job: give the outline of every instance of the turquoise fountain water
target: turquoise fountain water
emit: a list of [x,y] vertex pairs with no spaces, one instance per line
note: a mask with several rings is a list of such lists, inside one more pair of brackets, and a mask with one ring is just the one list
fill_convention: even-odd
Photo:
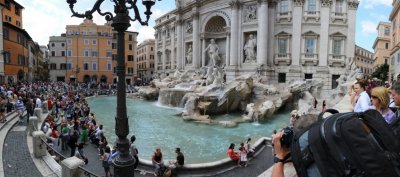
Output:
[[[139,152],[139,158],[150,159],[155,148],[160,147],[164,156],[164,161],[175,158],[174,148],[180,147],[185,156],[186,163],[197,163],[210,162],[222,159],[226,157],[226,151],[230,143],[235,143],[237,152],[238,145],[249,137],[254,141],[261,137],[270,136],[274,130],[287,126],[289,119],[289,113],[281,113],[276,115],[268,121],[255,123],[243,123],[236,127],[232,128],[227,128],[216,125],[207,125],[184,121],[179,117],[174,115],[181,109],[160,106],[155,102],[151,102],[132,99],[127,99],[127,109],[129,120],[130,133],[127,138],[134,134],[137,138],[136,142]],[[116,109],[116,97],[98,97],[87,99],[93,113],[95,113],[98,121],[105,126],[105,134],[111,144],[114,144],[116,137],[114,132]],[[216,120],[225,120],[238,118],[242,115],[236,114],[229,114],[215,117]]]

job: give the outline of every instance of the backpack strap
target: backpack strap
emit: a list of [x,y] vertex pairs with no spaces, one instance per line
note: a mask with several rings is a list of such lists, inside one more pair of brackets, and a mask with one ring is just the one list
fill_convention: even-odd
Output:
[[320,113],[318,116],[318,120],[322,120],[323,119],[323,115],[327,112],[332,114],[336,114],[340,112],[335,109],[326,109],[325,111]]

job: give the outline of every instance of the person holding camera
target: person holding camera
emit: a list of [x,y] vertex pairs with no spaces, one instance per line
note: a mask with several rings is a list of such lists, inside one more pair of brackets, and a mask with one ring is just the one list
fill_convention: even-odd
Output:
[[[293,165],[289,159],[290,159],[290,148],[291,140],[293,137],[293,128],[289,127],[288,127],[286,128],[285,128],[281,131],[274,134],[273,134],[272,138],[274,157],[274,163],[271,177],[293,177],[297,176],[297,175],[293,166]],[[284,167],[287,163],[288,167],[289,168],[284,168]]]

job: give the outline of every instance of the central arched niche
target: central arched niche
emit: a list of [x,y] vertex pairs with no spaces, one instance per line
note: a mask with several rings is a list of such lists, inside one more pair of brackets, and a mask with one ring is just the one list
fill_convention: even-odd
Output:
[[[218,15],[211,17],[206,23],[204,30],[204,37],[206,45],[205,47],[209,46],[211,39],[214,39],[219,48],[219,54],[220,60],[218,63],[219,66],[223,66],[226,62],[226,50],[227,52],[226,45],[226,40],[227,36],[226,31],[227,24],[224,18]],[[205,56],[205,64],[207,67],[210,63],[210,58],[208,55],[207,51],[204,52]]]

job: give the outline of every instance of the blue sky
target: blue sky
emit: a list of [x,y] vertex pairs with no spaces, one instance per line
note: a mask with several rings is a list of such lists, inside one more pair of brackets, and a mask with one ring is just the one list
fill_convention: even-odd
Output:
[[[56,36],[65,32],[65,26],[68,25],[78,24],[82,22],[82,19],[76,18],[71,18],[71,13],[65,0],[16,0],[25,7],[23,14],[23,23],[24,27],[35,41],[39,42],[40,45],[47,45],[50,36]],[[356,28],[356,44],[368,50],[372,51],[372,46],[377,34],[376,28],[379,21],[388,21],[388,17],[390,13],[392,0],[361,0],[357,13]],[[139,32],[138,40],[139,42],[149,38],[154,38],[154,30],[152,27],[155,19],[175,8],[175,1],[171,0],[165,0],[161,1],[157,1],[152,11],[155,13],[151,16],[149,27],[143,27],[135,22],[129,30]],[[76,7],[77,11],[83,12],[84,11],[90,9],[95,0],[78,0]],[[102,9],[112,11],[112,5],[109,0],[105,0]],[[100,24],[104,24],[105,22],[104,18],[95,14],[94,19],[95,23]],[[141,0],[138,0],[139,7],[143,7],[141,4]],[[140,12],[144,12],[142,8]]]

